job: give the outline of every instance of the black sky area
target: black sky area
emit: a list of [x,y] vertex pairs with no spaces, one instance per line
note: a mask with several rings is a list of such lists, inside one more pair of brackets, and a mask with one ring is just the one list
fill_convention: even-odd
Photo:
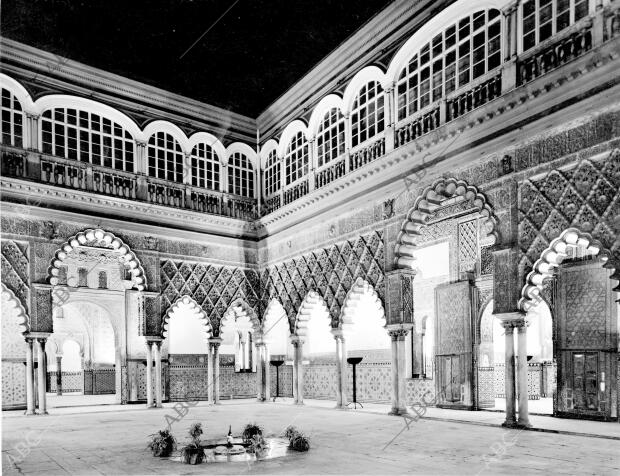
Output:
[[[2,0],[0,33],[4,36],[74,60],[252,117],[257,117],[268,106],[358,28],[387,5],[389,0],[272,0],[240,0],[214,25],[215,21],[235,2],[215,0],[123,0]],[[186,53],[187,49],[210,28],[208,32]]]

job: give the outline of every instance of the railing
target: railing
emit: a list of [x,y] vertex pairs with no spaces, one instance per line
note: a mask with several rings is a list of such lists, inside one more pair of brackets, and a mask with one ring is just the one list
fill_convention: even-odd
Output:
[[252,220],[256,219],[257,209],[255,200],[245,197],[228,195],[226,215],[235,218],[248,220]]
[[26,171],[26,154],[15,151],[10,151],[8,150],[2,154],[2,164],[1,171],[2,175],[17,177],[25,177]]
[[350,164],[349,170],[352,171],[377,159],[385,154],[385,138],[383,137],[374,142],[352,153],[349,158]]
[[501,74],[498,74],[493,77],[479,84],[467,91],[446,102],[446,122],[453,120],[475,109],[500,96],[501,96]]
[[283,199],[284,205],[288,204],[297,199],[307,194],[309,190],[309,184],[307,178],[288,189],[283,191]]
[[137,181],[131,174],[118,172],[118,171],[111,172],[106,170],[93,170],[93,190],[98,193],[111,196],[115,196],[121,198],[136,199],[137,195]]
[[341,177],[345,174],[346,168],[346,157],[341,157],[334,162],[316,172],[315,177],[315,188],[319,188],[324,186],[333,181]]
[[177,207],[184,207],[185,203],[184,196],[184,189],[182,185],[172,185],[162,180],[148,177],[147,182],[147,201],[151,203],[168,206]]
[[264,214],[268,214],[276,210],[281,207],[281,201],[280,196],[279,194],[264,200]]
[[413,141],[419,137],[430,132],[440,126],[440,110],[438,106],[433,109],[417,117],[407,124],[398,128],[394,133],[395,148],[399,147]]
[[592,48],[592,22],[591,18],[587,18],[563,32],[538,46],[532,51],[528,52],[522,57],[517,60],[517,85],[521,85],[531,81],[564,64],[582,55]]
[[256,216],[256,200],[195,187],[122,171],[95,166],[88,163],[37,153],[2,145],[1,150],[2,175],[6,176],[36,181],[55,186],[85,191],[107,196],[145,202],[245,220],[254,220]]

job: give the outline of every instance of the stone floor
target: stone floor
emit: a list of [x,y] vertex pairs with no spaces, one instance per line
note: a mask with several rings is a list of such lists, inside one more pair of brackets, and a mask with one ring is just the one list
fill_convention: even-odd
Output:
[[[183,419],[171,425],[181,445],[190,423],[201,421],[205,428],[205,439],[225,435],[230,424],[236,434],[249,421],[261,423],[268,434],[278,434],[288,425],[296,425],[311,437],[312,447],[309,453],[269,461],[191,466],[152,457],[145,447],[148,435],[166,426],[166,415],[176,416],[171,404],[161,409],[147,409],[134,406],[111,406],[56,409],[48,416],[25,417],[16,412],[8,412],[3,419],[2,450],[3,474],[50,475],[63,474],[293,474],[502,474],[620,474],[620,439],[529,431],[507,430],[493,425],[423,418],[406,426],[404,418],[387,416],[370,408],[363,411],[343,411],[330,408],[334,402],[325,402],[325,406],[278,404],[262,404],[235,400],[216,406],[202,403],[190,409]],[[471,414],[497,415],[490,412],[461,412]],[[568,421],[576,429],[582,422]],[[618,427],[619,423],[607,423]]]
[[116,404],[116,395],[114,394],[108,395],[84,395],[80,393],[70,393],[59,396],[55,394],[48,393],[46,400],[47,406],[49,409],[54,408],[58,408],[78,406],[109,405]]

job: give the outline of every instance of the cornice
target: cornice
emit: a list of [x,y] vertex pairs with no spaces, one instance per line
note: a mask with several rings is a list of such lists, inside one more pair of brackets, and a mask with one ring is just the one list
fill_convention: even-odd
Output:
[[241,239],[256,242],[256,234],[251,223],[241,220],[180,209],[101,195],[6,177],[1,177],[0,182],[0,189],[2,193],[3,207],[8,198],[19,203],[31,197],[31,203],[40,202],[50,207],[45,209],[47,214],[51,208],[64,212],[75,212],[79,215],[91,215],[99,221],[110,217],[120,220],[126,228],[133,226],[138,228],[136,231],[153,224],[157,227],[165,226],[175,234],[182,233],[206,233],[212,238],[218,236],[224,238]]
[[423,169],[431,170],[426,180],[453,170],[490,152],[510,147],[530,136],[524,133],[528,128],[533,136],[560,123],[583,116],[584,110],[577,103],[594,95],[597,99],[588,103],[589,109],[609,107],[613,102],[610,98],[620,98],[620,60],[615,48],[619,42],[614,41],[593,52],[508,93],[414,141],[393,151],[378,159],[283,207],[260,219],[257,225],[260,239],[283,232],[294,233],[301,222],[305,228],[326,220],[325,212],[333,216],[389,198],[406,190],[401,180]]
[[[135,108],[135,102],[153,105],[152,113],[157,114],[157,109],[176,112],[184,117],[186,122],[189,116],[199,122],[206,122],[205,128],[215,134],[229,134],[230,130],[242,131],[244,135],[237,133],[239,139],[254,142],[256,133],[256,123],[255,119],[154,87],[38,49],[0,36],[0,58],[6,71],[17,71],[21,77],[39,82],[81,92],[91,99],[100,99],[115,104],[123,104],[127,107]],[[223,117],[229,123],[222,128]],[[119,97],[128,99],[120,102]],[[166,118],[171,119],[168,113]],[[11,66],[11,63],[19,66]]]

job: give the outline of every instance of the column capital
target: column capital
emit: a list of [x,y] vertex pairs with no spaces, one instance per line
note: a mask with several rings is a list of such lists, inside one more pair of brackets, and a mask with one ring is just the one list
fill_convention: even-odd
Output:
[[502,8],[501,10],[504,16],[509,16],[515,12],[517,10],[519,2],[515,0]]
[[41,115],[31,112],[25,112],[26,117],[29,119],[34,120],[38,120],[40,116]]
[[30,332],[26,334],[25,333],[25,338],[28,339],[43,341],[47,340],[51,335],[51,333],[39,332]]
[[297,346],[304,343],[304,342],[303,338],[306,336],[301,336],[294,335],[290,336],[290,342],[295,346]]
[[398,340],[403,340],[413,327],[413,324],[396,324],[392,325],[387,325],[386,327],[388,334],[392,339],[393,341]]
[[163,338],[160,336],[144,336],[147,344],[148,345],[156,344],[157,343],[163,341]]
[[146,141],[136,140],[135,141],[136,146],[141,147],[145,147],[147,146],[147,142]]

